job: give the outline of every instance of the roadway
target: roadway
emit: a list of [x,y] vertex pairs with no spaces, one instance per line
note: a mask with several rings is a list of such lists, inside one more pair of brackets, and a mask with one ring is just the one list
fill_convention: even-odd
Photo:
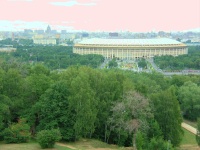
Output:
[[149,62],[150,62],[153,67],[156,71],[161,73],[166,76],[179,75],[200,75],[200,70],[185,70],[178,72],[165,72],[163,71],[158,67],[157,66],[154,62],[152,58],[147,60]]

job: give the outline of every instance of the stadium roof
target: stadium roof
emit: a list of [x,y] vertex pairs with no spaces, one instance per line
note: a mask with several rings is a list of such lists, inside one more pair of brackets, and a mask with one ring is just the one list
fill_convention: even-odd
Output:
[[77,44],[90,45],[170,45],[168,44],[173,45],[179,45],[184,43],[182,43],[172,39],[165,38],[149,39],[105,39],[95,38],[91,38],[93,39],[89,39],[83,40],[77,43]]

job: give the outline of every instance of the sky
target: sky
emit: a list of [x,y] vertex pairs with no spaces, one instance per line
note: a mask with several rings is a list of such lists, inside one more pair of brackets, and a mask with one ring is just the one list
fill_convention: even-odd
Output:
[[46,29],[47,25],[50,25],[52,29],[59,30],[103,31],[113,32],[120,31],[140,32],[163,31],[169,32],[176,31],[185,31],[192,30],[200,32],[200,0],[0,0],[0,31],[14,31],[28,29]]

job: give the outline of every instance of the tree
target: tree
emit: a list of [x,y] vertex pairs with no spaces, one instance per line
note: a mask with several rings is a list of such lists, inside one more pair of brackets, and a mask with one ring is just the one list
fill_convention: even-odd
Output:
[[62,136],[62,139],[68,141],[73,141],[74,139],[74,132],[73,128],[75,120],[75,116],[73,111],[70,109],[69,96],[69,88],[67,83],[65,80],[61,80],[56,82],[43,94],[41,98],[35,105],[33,110],[38,114],[39,124],[38,129],[41,130],[49,130],[53,128],[59,128]]
[[182,119],[180,108],[178,101],[175,94],[175,88],[173,87],[168,88],[170,89],[165,90],[153,95],[151,98],[154,104],[155,112],[154,111],[155,118],[159,125],[162,131],[164,139],[164,140],[168,141],[169,139],[173,145],[173,146],[177,146],[180,144],[182,137],[183,132],[181,127]]
[[185,82],[183,86],[181,86],[178,92],[178,97],[180,102],[184,117],[191,120],[196,120],[198,116],[199,118],[200,116],[200,98],[199,100],[200,94],[200,87],[196,84],[189,81],[190,82]]
[[142,148],[144,144],[144,139],[143,135],[141,131],[138,131],[136,137],[136,144],[137,150],[142,150]]
[[138,66],[142,68],[147,68],[147,64],[145,59],[143,57],[140,61],[139,59]]
[[87,72],[83,70],[80,70],[80,72],[78,76],[74,78],[71,82],[71,87],[70,94],[71,96],[69,98],[71,108],[75,113],[75,122],[74,126],[75,134],[75,139],[77,139],[80,137],[91,137],[95,130],[95,124],[97,117],[97,107],[98,101],[99,100],[95,99],[95,94],[93,90],[90,86],[89,81],[89,77]]
[[199,146],[200,148],[200,118],[198,118],[197,121],[197,132],[196,139],[197,143]]
[[10,106],[11,108],[13,104],[10,99],[6,96],[0,94],[0,140],[2,139],[3,135],[3,133],[2,132],[5,127],[8,127],[8,125],[11,121],[11,113]]
[[28,141],[30,138],[30,131],[29,133],[30,128],[28,124],[27,125],[25,119],[21,119],[17,122],[19,123],[14,123],[12,124],[7,128],[3,131],[4,139],[6,142],[7,143],[21,143],[28,142]]
[[142,96],[138,93],[134,91],[130,91],[130,92],[125,93],[122,100],[121,101],[114,104],[111,110],[112,111],[112,115],[110,118],[110,123],[113,128],[119,130],[119,132],[123,129],[128,131],[129,133],[132,137],[132,144],[134,148],[136,144],[136,137],[138,129],[143,130],[143,131],[148,129],[148,126],[147,119],[153,117],[153,115],[151,111],[151,107],[149,103],[149,100]]
[[114,68],[118,66],[118,62],[117,64],[116,59],[113,59],[110,61],[109,62],[108,64],[109,68]]
[[[5,116],[7,117],[11,120],[16,122],[19,117],[20,112],[22,109],[23,102],[22,99],[23,93],[22,89],[23,85],[23,78],[21,74],[20,73],[20,69],[18,68],[12,69],[14,68],[8,68],[7,72],[6,70],[5,72],[2,79],[2,90],[0,88],[0,91],[2,91],[2,94],[0,92],[0,94],[2,97],[2,99],[0,100],[4,101],[5,103],[6,99],[10,100],[6,102],[7,104],[6,104],[8,108],[7,110],[9,110],[11,115]],[[12,103],[8,104],[10,102]]]
[[8,71],[4,74],[3,83],[3,89],[4,95],[5,95],[11,98],[11,99],[15,99],[15,100],[20,97],[21,97],[22,87],[22,81],[23,83],[22,77],[19,71],[20,70],[16,68],[14,69],[10,68],[12,69],[8,69]]

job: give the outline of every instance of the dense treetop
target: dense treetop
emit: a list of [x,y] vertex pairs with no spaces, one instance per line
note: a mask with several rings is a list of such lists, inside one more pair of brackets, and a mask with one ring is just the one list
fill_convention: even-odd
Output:
[[169,71],[177,70],[192,69],[200,70],[200,46],[189,46],[188,49],[188,54],[184,55],[180,55],[176,57],[170,56],[158,56],[154,57],[154,60],[157,65],[162,69]]
[[[170,147],[179,145],[183,136],[181,128],[182,117],[193,120],[198,120],[200,109],[200,99],[198,99],[200,86],[200,76],[178,76],[166,77],[159,73],[154,72],[150,73],[126,71],[114,68],[108,69],[101,69],[95,68],[102,63],[102,56],[96,55],[88,55],[84,56],[72,54],[71,47],[50,46],[19,46],[16,52],[10,53],[0,53],[0,140],[7,140],[7,142],[27,142],[30,134],[34,136],[38,133],[44,133],[41,131],[50,131],[53,129],[58,129],[63,141],[75,141],[82,137],[89,138],[95,138],[110,143],[125,146],[135,146],[139,149],[155,149],[155,147],[161,147],[166,150],[168,146]],[[14,128],[19,126],[20,132]],[[61,71],[56,69],[60,68],[65,68]],[[18,140],[14,133],[18,134]],[[167,143],[170,139],[171,144]],[[26,136],[22,134],[24,132]]]

